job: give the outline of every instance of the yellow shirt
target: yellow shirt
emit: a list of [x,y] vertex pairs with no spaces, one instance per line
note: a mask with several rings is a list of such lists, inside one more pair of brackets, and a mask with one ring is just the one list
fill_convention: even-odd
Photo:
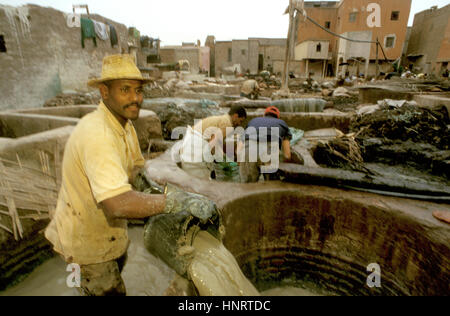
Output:
[[212,127],[217,128],[221,130],[223,139],[225,139],[227,135],[227,127],[233,127],[232,121],[230,115],[226,114],[221,116],[214,116],[203,119],[201,122],[194,126],[194,130],[200,132],[207,141],[211,138],[213,130],[207,130]]
[[97,110],[82,118],[68,140],[65,150],[62,169],[62,184],[54,217],[45,232],[45,236],[53,245],[55,251],[63,255],[68,263],[76,263],[82,265],[102,263],[119,258],[126,252],[128,245],[127,220],[107,218],[102,208],[100,202],[132,190],[129,179],[135,166],[143,166],[145,161],[141,153],[135,129],[129,120],[123,128],[102,101]]

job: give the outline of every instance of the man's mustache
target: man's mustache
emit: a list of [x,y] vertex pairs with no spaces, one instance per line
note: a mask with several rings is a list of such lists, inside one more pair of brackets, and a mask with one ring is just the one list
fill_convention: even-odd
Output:
[[140,109],[141,109],[142,105],[137,103],[133,103],[126,105],[122,108],[125,109],[126,109],[132,106],[136,106],[137,107]]

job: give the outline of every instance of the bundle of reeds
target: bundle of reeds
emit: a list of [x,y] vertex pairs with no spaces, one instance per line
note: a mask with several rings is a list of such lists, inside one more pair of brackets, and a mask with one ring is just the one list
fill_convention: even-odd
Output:
[[373,173],[364,167],[364,160],[359,146],[355,139],[355,135],[352,134],[340,136],[328,141],[320,142],[316,148],[314,153],[314,157],[317,163],[329,166],[329,167],[349,169],[354,171],[358,171],[371,174]]
[[9,223],[0,223],[0,228],[5,230],[14,235],[15,240],[23,239],[24,235],[21,219],[27,219],[40,220],[48,218],[50,213],[55,209],[57,200],[58,188],[58,183],[55,171],[51,171],[48,155],[40,150],[39,155],[42,169],[40,170],[28,167],[24,165],[17,154],[17,161],[12,161],[0,158],[0,214],[11,218]]

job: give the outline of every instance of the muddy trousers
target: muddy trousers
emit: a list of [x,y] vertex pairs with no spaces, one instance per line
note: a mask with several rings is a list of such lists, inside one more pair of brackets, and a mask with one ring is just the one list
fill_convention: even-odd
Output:
[[[245,161],[240,163],[239,170],[241,183],[255,183],[259,181],[261,174],[261,167],[267,166],[267,163],[262,163],[259,157],[261,147],[264,146],[266,154],[270,155],[272,151],[271,143],[260,143],[252,141],[247,141],[245,145]],[[272,170],[275,172],[271,173],[264,174],[264,178],[266,181],[279,179],[279,174],[276,170]],[[249,152],[250,148],[257,148],[258,155],[253,157],[254,158],[256,157],[257,162],[250,162],[250,156],[252,156]],[[279,162],[282,162],[284,159],[282,155],[282,152],[278,150],[275,154],[278,156]],[[278,166],[275,167],[278,169]]]
[[121,273],[127,261],[127,253],[125,255],[115,260],[103,263],[97,264],[80,266],[81,270],[81,286],[78,290],[82,296],[126,296],[126,290],[124,282],[121,276]]

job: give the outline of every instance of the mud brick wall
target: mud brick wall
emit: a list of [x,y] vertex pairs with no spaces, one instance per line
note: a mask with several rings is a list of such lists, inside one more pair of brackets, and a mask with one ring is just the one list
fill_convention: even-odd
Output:
[[51,8],[46,8],[33,5],[28,5],[18,9],[27,15],[29,28],[29,33],[17,15],[11,21],[5,12],[12,7],[0,6],[0,34],[4,39],[7,52],[0,52],[0,96],[0,110],[11,109],[41,107],[46,100],[66,90],[88,91],[87,80],[100,74],[102,61],[104,56],[128,51],[127,41],[128,33],[126,26],[91,13],[90,18],[104,23],[109,22],[115,27],[118,34],[119,44],[112,48],[109,40],[103,41],[97,38],[97,48],[91,39],[85,40],[85,48],[83,49],[81,43],[81,29],[68,27],[65,13]]

